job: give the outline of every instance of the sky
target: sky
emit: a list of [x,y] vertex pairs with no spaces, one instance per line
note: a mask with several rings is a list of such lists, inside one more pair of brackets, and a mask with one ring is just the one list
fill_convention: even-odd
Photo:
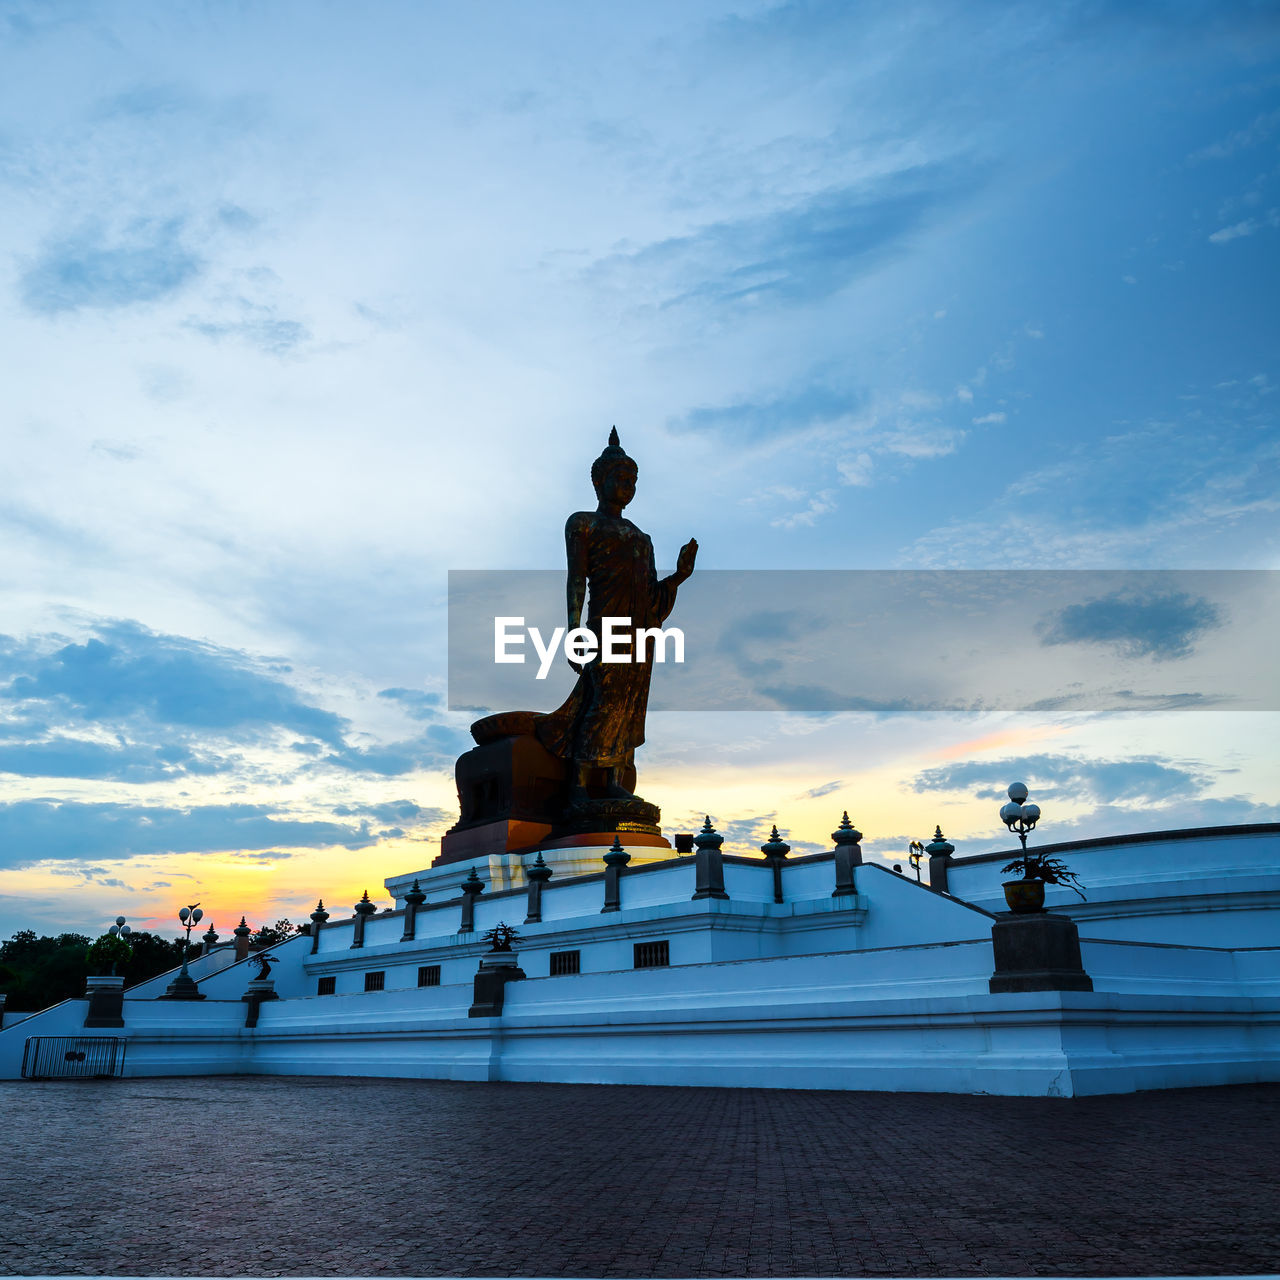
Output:
[[[199,900],[218,931],[348,905],[389,876],[428,866],[457,811],[451,773],[472,716],[447,707],[448,571],[560,569],[565,516],[594,503],[587,472],[613,424],[641,470],[632,516],[666,565],[696,535],[700,570],[1272,570],[1280,568],[1277,407],[1280,382],[1280,12],[1273,4],[647,3],[22,3],[0,0],[0,357],[4,392],[0,554],[0,933],[100,931],[116,916],[168,932],[178,906]],[[906,711],[663,711],[651,715],[638,788],[681,831],[709,812],[734,852],[758,846],[775,820],[800,853],[822,848],[847,807],[870,855],[895,862],[939,823],[963,855],[1009,846],[995,812],[1010,781],[1024,780],[1044,812],[1037,840],[1277,818],[1276,713],[1206,701],[1204,705],[931,707]],[[1042,634],[1110,663],[1138,659],[1173,673],[1220,615],[1211,601],[1156,592],[1087,603]]]

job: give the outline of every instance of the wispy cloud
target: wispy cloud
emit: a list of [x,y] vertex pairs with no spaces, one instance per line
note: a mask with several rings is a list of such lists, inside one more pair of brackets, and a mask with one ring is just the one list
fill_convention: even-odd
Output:
[[1270,208],[1262,215],[1245,219],[1211,233],[1208,237],[1209,243],[1220,244],[1251,236],[1265,227],[1280,227],[1280,208]]
[[1191,153],[1188,157],[1188,163],[1195,164],[1209,160],[1224,159],[1268,140],[1280,125],[1280,109],[1258,113],[1246,126],[1230,133],[1218,140]]
[[353,824],[293,817],[264,804],[217,804],[182,807],[106,802],[91,803],[34,799],[0,804],[0,859],[6,867],[21,867],[45,860],[87,859],[114,860],[145,854],[171,854],[220,851],[262,851],[282,847],[325,847],[366,848],[379,839],[366,820]]
[[157,301],[177,294],[197,278],[205,264],[201,256],[184,242],[185,222],[181,217],[164,220],[134,222],[116,234],[94,224],[66,236],[48,243],[20,275],[19,290],[23,304],[38,315],[53,316],[86,308],[108,310]]
[[834,780],[811,789],[802,793],[798,798],[803,799],[817,799],[837,791],[845,785],[844,780]]
[[922,166],[870,182],[818,192],[787,207],[754,216],[716,222],[685,235],[668,238],[633,251],[619,251],[599,261],[589,270],[589,278],[603,285],[622,287],[663,306],[698,303],[713,306],[751,306],[765,302],[803,304],[827,298],[882,261],[958,194],[957,176],[939,166]]
[[[965,439],[966,429],[947,420],[959,396],[951,399],[928,391],[911,388],[877,395],[833,376],[828,368],[812,369],[804,379],[782,390],[740,397],[723,404],[699,406],[667,423],[676,433],[712,433],[741,447],[756,444],[773,445],[783,440],[805,450],[818,461],[834,485],[775,485],[753,491],[743,502],[751,506],[801,503],[770,517],[771,527],[787,529],[810,527],[838,507],[839,486],[867,488],[877,479],[953,453]],[[1004,415],[976,421],[1002,420]],[[966,387],[965,399],[973,399]]]
[[1044,645],[1089,644],[1110,646],[1126,657],[1150,657],[1161,661],[1189,657],[1198,638],[1223,624],[1222,611],[1207,600],[1182,591],[1162,594],[1115,593],[1067,607],[1037,624],[1037,633]]
[[336,746],[343,743],[343,720],[334,713],[307,703],[297,691],[246,654],[181,637],[161,635],[134,624],[119,622],[100,626],[96,637],[47,651],[38,645],[12,651],[7,656],[12,677],[0,691],[0,698],[19,704],[44,703],[83,722],[116,724],[142,719],[157,725],[257,736],[267,729],[285,729]]
[[980,800],[1004,801],[1010,783],[1021,780],[1033,791],[1032,799],[1059,797],[1078,802],[1113,804],[1123,802],[1157,802],[1190,798],[1205,790],[1212,780],[1202,767],[1180,765],[1158,755],[1116,760],[1090,760],[1064,755],[1036,755],[998,760],[957,762],[922,771],[909,784],[919,790],[965,792]]
[[679,416],[668,420],[668,427],[677,432],[711,432],[742,442],[787,435],[848,420],[866,405],[866,393],[857,389],[831,387],[816,379],[778,394],[738,399],[724,405],[698,406]]
[[240,298],[237,318],[225,320],[189,319],[184,323],[186,328],[214,341],[229,339],[242,342],[264,353],[277,356],[291,353],[310,338],[310,330],[302,322],[281,316],[277,307]]
[[1262,521],[1280,510],[1280,500],[1270,479],[1279,456],[1263,387],[1231,381],[1172,418],[1122,424],[1110,434],[1045,450],[1046,461],[1018,466],[999,488],[998,477],[994,497],[980,502],[973,512],[939,525],[904,551],[901,563],[934,567],[1059,567],[1174,564],[1190,545],[1201,546],[1248,521]]
[[811,527],[823,516],[835,510],[834,490],[822,490],[808,498],[807,504],[802,508],[776,516],[770,522],[773,527],[784,529],[793,529],[801,527]]
[[845,485],[853,487],[865,487],[870,485],[873,479],[874,463],[870,453],[864,451],[836,459],[837,473],[841,482]]
[[317,763],[344,771],[390,777],[401,776],[423,768],[448,767],[470,744],[460,731],[444,725],[432,725],[417,737],[393,743],[368,746],[346,745],[326,755]]
[[181,744],[158,746],[138,744],[115,744],[63,736],[53,736],[42,740],[0,745],[0,772],[17,776],[150,783],[188,775],[207,775],[232,769],[234,761],[207,750],[198,753]]
[[400,687],[395,687],[379,690],[377,697],[396,703],[413,720],[430,720],[438,717],[443,706],[443,696],[437,693]]
[[92,637],[72,643],[0,638],[0,714],[0,760],[0,771],[22,776],[153,783],[186,776],[292,774],[324,772],[386,777],[448,766],[466,744],[458,729],[444,723],[437,696],[408,690],[387,690],[422,727],[413,737],[390,743],[375,742],[366,734],[355,734],[348,720],[305,695],[287,679],[290,669],[240,651],[185,638],[154,633],[131,622],[100,623]]
[[332,814],[341,817],[368,817],[381,824],[423,826],[437,824],[452,817],[441,809],[424,807],[411,800],[403,799],[376,803],[343,804],[333,807]]

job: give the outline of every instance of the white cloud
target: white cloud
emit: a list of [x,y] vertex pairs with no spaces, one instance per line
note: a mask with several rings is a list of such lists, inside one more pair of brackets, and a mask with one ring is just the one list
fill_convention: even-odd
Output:
[[872,482],[873,462],[869,453],[863,452],[854,456],[838,459],[837,468],[842,484],[853,486],[867,486]]
[[1249,148],[1267,139],[1280,122],[1280,109],[1258,114],[1246,127],[1229,134],[1225,137],[1188,155],[1188,162],[1194,164],[1205,160],[1225,158],[1241,150]]
[[1218,244],[1226,243],[1236,239],[1251,236],[1265,226],[1280,228],[1280,208],[1268,208],[1265,214],[1257,218],[1249,218],[1218,230],[1208,236],[1209,242]]
[[820,517],[836,509],[833,491],[824,490],[811,497],[806,508],[774,519],[770,523],[772,527],[787,529],[813,526]]
[[1221,229],[1209,235],[1208,239],[1212,243],[1220,244],[1251,235],[1258,229],[1259,223],[1254,219],[1247,219],[1230,226]]
[[973,425],[999,424],[1005,422],[1007,418],[1006,412],[998,411],[994,411],[972,419]]
[[904,408],[911,409],[931,410],[940,406],[942,402],[941,397],[931,392],[916,390],[908,390],[902,392],[899,397],[899,405]]
[[931,459],[946,456],[954,453],[967,434],[961,429],[933,423],[900,422],[897,426],[886,433],[880,443],[880,448],[886,452],[914,459]]

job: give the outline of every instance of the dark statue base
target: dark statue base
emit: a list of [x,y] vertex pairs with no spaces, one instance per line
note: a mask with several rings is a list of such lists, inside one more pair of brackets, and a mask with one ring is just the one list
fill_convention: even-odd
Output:
[[[604,769],[595,769],[587,776],[588,801],[568,806],[568,766],[545,748],[533,732],[538,712],[505,712],[478,721],[470,727],[477,746],[459,757],[454,769],[461,815],[458,822],[442,837],[440,854],[433,867],[489,855],[529,851],[551,839],[599,833],[610,843],[614,834],[634,834],[666,847],[660,833],[658,808],[636,797],[621,799],[604,796],[609,777]],[[623,770],[618,780],[625,789],[635,787],[635,768]]]
[[660,808],[638,797],[589,799],[568,807],[552,831],[554,835],[574,835],[593,832],[660,836]]
[[537,846],[552,834],[551,823],[536,823],[513,819],[500,819],[492,822],[482,823],[464,829],[454,826],[441,839],[441,854],[431,864],[437,866],[495,854],[524,851]]
[[995,971],[988,986],[992,993],[1043,991],[1093,991],[1092,980],[1083,968],[1077,926],[1069,917],[1051,912],[1025,914],[999,913],[992,928]]

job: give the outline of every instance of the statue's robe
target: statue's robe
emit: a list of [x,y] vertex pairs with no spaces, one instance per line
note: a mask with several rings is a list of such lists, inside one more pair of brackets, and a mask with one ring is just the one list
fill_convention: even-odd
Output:
[[[570,584],[585,582],[589,592],[585,625],[600,638],[603,617],[630,618],[630,629],[659,627],[673,609],[678,585],[673,576],[658,581],[651,539],[626,517],[608,517],[595,512],[577,512],[565,524]],[[603,663],[598,657],[584,666],[571,694],[561,707],[535,721],[534,733],[553,755],[576,763],[605,767],[626,767],[636,747],[643,744],[653,645],[649,644],[628,663]]]

